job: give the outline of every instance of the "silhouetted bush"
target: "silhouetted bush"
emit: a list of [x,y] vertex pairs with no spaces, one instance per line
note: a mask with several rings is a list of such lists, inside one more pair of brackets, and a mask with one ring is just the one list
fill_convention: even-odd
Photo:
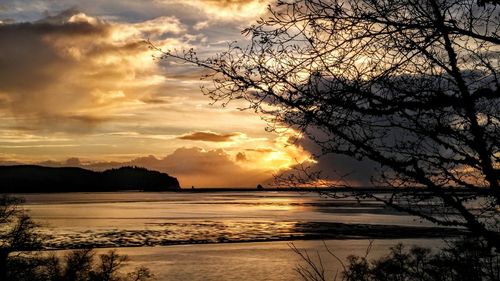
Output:
[[0,280],[6,280],[7,264],[11,253],[21,251],[31,251],[40,249],[42,243],[40,235],[35,232],[36,225],[32,220],[19,206],[22,201],[22,199],[9,196],[1,196],[0,199]]
[[95,252],[91,249],[74,250],[62,257],[52,255],[48,256],[42,252],[38,251],[43,245],[43,238],[37,231],[37,226],[20,206],[22,199],[5,195],[0,197],[0,281],[142,281],[151,280],[153,276],[147,268],[141,267],[127,274],[120,271],[128,259],[126,255],[119,255],[114,250],[95,258]]
[[333,254],[343,269],[342,273],[329,278],[326,273],[327,271],[321,262],[314,261],[310,256],[292,247],[301,257],[306,264],[295,268],[304,281],[314,281],[338,280],[347,281],[496,281],[500,280],[500,255],[492,251],[484,242],[473,239],[462,239],[450,243],[448,246],[435,252],[428,248],[414,246],[408,249],[402,244],[398,244],[391,248],[389,254],[376,260],[369,260],[367,256],[348,256],[346,265]]
[[123,273],[121,270],[128,258],[126,255],[120,255],[114,251],[110,251],[105,254],[101,254],[97,259],[94,250],[90,249],[81,249],[79,250],[73,250],[63,257],[58,257],[54,255],[48,256],[42,256],[37,253],[33,255],[20,255],[9,258],[8,264],[7,277],[7,281],[143,281],[152,280],[153,276],[149,269],[142,267],[136,268],[133,272]]

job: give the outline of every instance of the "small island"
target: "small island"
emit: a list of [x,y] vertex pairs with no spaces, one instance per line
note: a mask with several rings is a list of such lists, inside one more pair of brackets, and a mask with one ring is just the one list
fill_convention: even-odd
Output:
[[104,192],[129,190],[160,191],[179,190],[180,186],[177,179],[165,173],[149,170],[139,167],[123,167],[99,172],[76,167],[47,167],[35,165],[13,165],[11,166],[0,166],[0,193],[35,193],[58,192]]

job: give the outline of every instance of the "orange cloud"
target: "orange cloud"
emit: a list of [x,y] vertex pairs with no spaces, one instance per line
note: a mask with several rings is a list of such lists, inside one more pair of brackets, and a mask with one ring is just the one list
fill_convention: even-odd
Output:
[[[158,91],[165,78],[159,74],[159,67],[152,57],[153,52],[143,40],[148,37],[158,39],[159,44],[163,46],[173,45],[184,46],[180,39],[165,38],[166,35],[178,35],[185,32],[184,26],[175,17],[161,17],[138,23],[130,24],[107,22],[74,10],[69,10],[33,23],[0,24],[0,113],[7,114],[25,120],[26,118],[36,120],[28,125],[49,130],[67,130],[75,132],[81,129],[89,129],[103,121],[110,120],[112,116],[128,105],[139,103],[141,99],[148,99]],[[54,119],[58,125],[54,126]]]
[[[205,150],[197,147],[190,148],[180,148],[163,158],[157,158],[153,156],[143,157],[124,162],[105,162],[91,163],[75,158],[70,158],[65,161],[45,161],[37,163],[48,166],[76,166],[99,170],[107,169],[122,166],[138,166],[168,173],[173,176],[177,177],[183,187],[188,187],[192,186],[201,187],[255,187],[257,184],[267,182],[273,177],[272,170],[251,169],[238,165],[237,161],[233,156],[222,149]],[[0,164],[11,164],[13,163],[0,161]]]
[[[193,8],[198,9],[207,14],[212,21],[239,21],[239,22],[258,19],[261,15],[265,13],[267,9],[267,5],[272,2],[268,0],[192,0],[188,1],[180,0],[174,0],[181,4],[190,6]],[[172,0],[164,0],[164,3],[171,4]]]
[[[267,1],[255,0],[242,1],[180,0],[174,5],[172,0],[165,7],[188,8],[193,17],[177,19],[183,14],[173,12],[165,16],[127,23],[101,19],[75,10],[70,10],[36,21],[24,23],[3,22],[0,26],[0,115],[3,121],[0,125],[0,158],[30,162],[50,159],[66,165],[87,165],[98,162],[103,166],[109,165],[104,161],[117,161],[112,165],[142,163],[148,167],[179,175],[184,185],[209,186],[254,186],[296,163],[310,158],[310,154],[300,147],[289,143],[286,137],[278,137],[264,131],[265,123],[260,117],[237,109],[240,105],[236,102],[223,109],[207,105],[210,101],[199,93],[199,78],[205,71],[173,61],[156,61],[150,56],[154,53],[143,40],[149,38],[162,49],[191,47],[190,44],[216,44],[209,52],[215,52],[219,41],[227,39],[226,35],[234,31],[240,36],[237,25],[263,11]],[[168,161],[163,158],[136,158],[142,155],[161,155],[168,152]],[[182,148],[187,141],[196,141],[201,148]],[[67,163],[60,162],[70,156],[79,156],[83,159],[81,163],[73,159]],[[199,32],[194,25],[205,20],[196,27],[204,32],[193,35],[187,32]],[[221,132],[205,131],[209,128],[218,128]],[[127,19],[110,15],[109,19]],[[206,42],[196,36],[206,37]],[[238,24],[226,24],[231,20]]]
[[268,148],[257,148],[255,149],[245,149],[246,151],[255,152],[264,153],[268,153],[275,152],[275,150]]
[[203,131],[201,132],[195,132],[185,135],[178,137],[178,139],[187,140],[199,141],[216,142],[227,142],[232,141],[234,137],[242,135],[241,133],[220,134],[208,131]]

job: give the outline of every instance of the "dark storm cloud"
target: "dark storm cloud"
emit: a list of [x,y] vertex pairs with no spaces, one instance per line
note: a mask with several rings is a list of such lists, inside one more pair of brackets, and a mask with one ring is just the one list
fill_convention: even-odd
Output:
[[[364,160],[360,161],[344,155],[334,154],[330,154],[322,155],[320,147],[315,142],[308,138],[304,138],[296,141],[298,145],[302,146],[307,151],[318,157],[316,157],[317,163],[309,164],[310,172],[321,171],[321,178],[335,182],[340,181],[341,184],[347,184],[352,186],[367,187],[373,185],[371,179],[377,175],[377,169],[380,165],[369,160]],[[295,171],[293,172],[286,172],[289,173],[300,173],[300,171]],[[317,135],[322,135],[318,131]]]

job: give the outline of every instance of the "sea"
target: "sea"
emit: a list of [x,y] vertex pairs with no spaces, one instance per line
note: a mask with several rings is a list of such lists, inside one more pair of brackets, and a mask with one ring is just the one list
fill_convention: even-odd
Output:
[[39,232],[44,236],[45,252],[64,256],[68,249],[92,247],[99,253],[115,250],[130,257],[124,270],[146,265],[155,275],[157,280],[253,280],[301,280],[296,270],[305,265],[304,260],[293,248],[324,266],[326,272],[332,279],[341,272],[342,266],[339,260],[344,260],[350,255],[366,255],[371,259],[386,255],[391,247],[399,243],[431,247],[438,247],[446,241],[432,235],[436,232],[433,225],[411,216],[393,210],[376,201],[361,200],[347,195],[336,198],[312,192],[250,191],[187,192],[139,192],[22,194],[15,195],[24,198],[23,207],[39,225]]

